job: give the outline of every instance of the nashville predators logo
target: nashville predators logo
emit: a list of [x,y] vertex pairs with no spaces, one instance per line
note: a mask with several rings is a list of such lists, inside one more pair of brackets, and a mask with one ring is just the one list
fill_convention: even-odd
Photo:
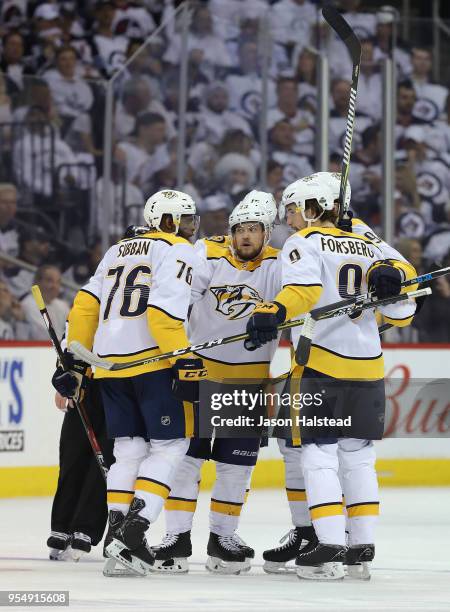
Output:
[[258,302],[263,301],[257,291],[247,285],[244,284],[240,285],[228,285],[220,287],[211,287],[210,289],[217,301],[216,310],[231,320],[243,318],[249,315]]

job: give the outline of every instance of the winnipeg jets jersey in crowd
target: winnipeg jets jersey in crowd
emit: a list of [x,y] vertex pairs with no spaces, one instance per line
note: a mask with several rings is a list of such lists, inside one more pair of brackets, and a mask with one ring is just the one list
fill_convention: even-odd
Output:
[[429,83],[422,83],[413,79],[413,83],[417,98],[413,111],[414,115],[428,122],[432,122],[441,118],[445,113],[446,106],[449,90],[442,85]]
[[[68,342],[78,340],[89,349],[93,349],[100,357],[119,362],[126,362],[171,351],[188,345],[183,325],[188,313],[192,280],[197,259],[192,245],[186,240],[173,234],[161,232],[150,232],[133,238],[122,240],[108,250],[93,276],[77,295],[69,319]],[[95,374],[96,378],[114,376],[119,377],[132,376],[146,372],[170,367],[169,361],[165,360],[149,365],[111,372],[97,368]]]
[[[221,236],[197,241],[195,251],[202,262],[193,281],[192,294],[193,304],[189,319],[188,334],[191,341],[195,344],[214,338],[224,337],[245,332],[247,321],[255,306],[260,302],[273,300],[281,288],[279,261],[277,257],[279,250],[269,246],[265,247],[261,255],[253,261],[241,262],[234,257],[229,247],[229,238]],[[279,341],[274,341],[254,351],[250,352],[244,349],[242,342],[215,347],[206,351],[198,351],[207,365],[209,378],[216,380],[247,378],[263,378],[268,376],[270,362]]]
[[[387,257],[380,246],[362,234],[349,233],[333,227],[314,227],[299,231],[286,241],[281,254],[283,287],[294,287],[297,292],[314,290],[319,298],[312,308],[320,307],[368,291],[367,275],[372,266]],[[384,377],[384,366],[376,318],[373,311],[366,311],[354,319],[346,315],[316,322],[308,367],[335,378],[379,379]],[[412,302],[387,306],[381,309],[389,322],[403,324],[410,322],[416,308]],[[297,346],[301,327],[291,329],[293,344]],[[371,229],[360,222],[359,229]]]

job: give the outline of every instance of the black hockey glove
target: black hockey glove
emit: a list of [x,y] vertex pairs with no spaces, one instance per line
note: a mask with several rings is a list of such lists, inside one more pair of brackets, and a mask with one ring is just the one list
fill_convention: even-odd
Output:
[[142,234],[148,232],[149,229],[148,226],[143,226],[131,225],[126,228],[122,239],[133,238]]
[[244,341],[244,347],[248,350],[253,350],[260,347],[269,342],[276,339],[278,334],[277,326],[285,321],[286,315],[286,308],[281,304],[277,302],[263,302],[255,307],[247,323],[246,332],[249,336],[249,340]]
[[381,263],[381,264],[375,266],[369,271],[368,282],[369,291],[373,291],[378,299],[383,299],[396,296],[401,292],[402,277],[401,272],[390,264]]
[[172,389],[174,394],[177,399],[194,403],[199,401],[199,382],[206,379],[207,375],[207,370],[203,363],[202,359],[198,358],[179,358],[173,366],[174,379],[172,383]]
[[64,352],[64,358],[65,364],[68,369],[64,370],[61,364],[59,364],[52,378],[52,384],[54,387],[63,397],[76,399],[77,401],[81,400],[81,393],[84,388],[84,384],[86,373],[89,367],[89,364],[75,358],[73,354],[66,349]]

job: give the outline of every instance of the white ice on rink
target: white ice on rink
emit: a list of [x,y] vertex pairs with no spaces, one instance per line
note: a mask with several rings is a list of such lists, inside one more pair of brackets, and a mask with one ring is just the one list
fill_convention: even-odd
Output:
[[[378,532],[377,551],[370,582],[345,581],[334,583],[301,582],[294,574],[286,576],[271,576],[263,573],[261,553],[266,548],[275,546],[280,538],[289,528],[288,508],[283,490],[253,490],[243,513],[239,534],[257,550],[251,573],[238,576],[220,576],[209,574],[204,568],[208,533],[208,492],[201,493],[193,533],[193,554],[190,573],[186,575],[113,578],[103,578],[100,546],[78,564],[66,562],[52,562],[47,559],[46,539],[48,535],[51,504],[51,498],[0,499],[0,590],[62,589],[70,591],[70,612],[85,610],[101,612],[150,610],[154,612],[251,611],[261,612],[294,610],[373,611],[415,610],[450,611],[450,488],[419,488],[397,489],[386,488],[381,490],[382,512]],[[158,543],[165,529],[161,518],[151,529],[150,544]]]

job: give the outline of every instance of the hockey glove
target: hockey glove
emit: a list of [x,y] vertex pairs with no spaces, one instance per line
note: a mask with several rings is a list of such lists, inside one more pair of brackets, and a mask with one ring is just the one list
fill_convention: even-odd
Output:
[[59,364],[52,378],[52,384],[57,391],[64,397],[68,398],[72,398],[78,401],[81,400],[81,394],[84,389],[84,385],[86,373],[90,365],[76,358],[71,352],[64,350],[64,359],[67,370],[64,370],[61,364]]
[[396,296],[401,292],[402,275],[400,271],[391,265],[383,263],[380,263],[369,270],[368,279],[368,283],[369,291],[373,291],[378,299],[383,299]]
[[281,304],[277,302],[263,302],[255,307],[247,323],[246,332],[249,336],[250,341],[245,341],[244,345],[247,350],[253,350],[260,347],[269,342],[276,339],[278,334],[277,326],[285,321],[286,315],[286,308]]
[[174,379],[172,385],[172,389],[174,394],[177,399],[194,403],[199,401],[199,382],[206,379],[208,373],[206,368],[203,363],[202,359],[198,358],[180,358],[175,363],[173,367]]

